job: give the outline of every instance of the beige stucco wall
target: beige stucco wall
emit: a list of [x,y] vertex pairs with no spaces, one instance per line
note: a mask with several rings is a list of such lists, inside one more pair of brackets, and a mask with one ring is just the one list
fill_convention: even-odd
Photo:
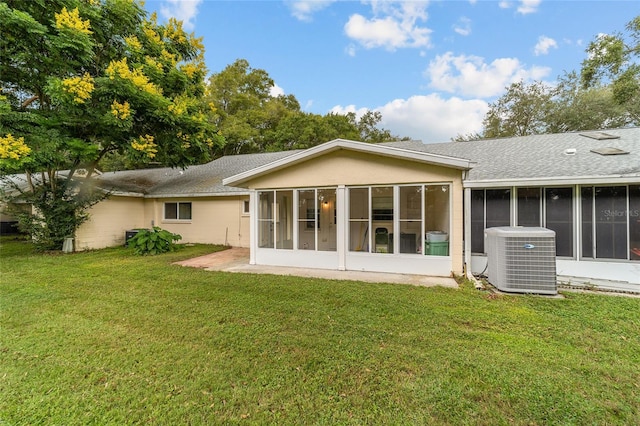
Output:
[[248,188],[259,189],[293,188],[368,185],[423,183],[449,183],[452,187],[450,250],[453,272],[459,274],[463,272],[463,202],[462,171],[455,169],[413,161],[392,158],[346,150],[339,150],[254,179],[245,183]]
[[345,150],[338,150],[325,155],[252,180],[244,184],[250,188],[315,187],[345,185],[366,185],[437,182],[447,182],[455,180],[461,180],[461,171],[440,166],[426,165],[422,163]]
[[[174,233],[180,234],[182,238],[181,243],[192,243],[225,244],[235,247],[249,247],[250,240],[249,235],[249,215],[243,215],[243,202],[249,199],[248,195],[237,196],[182,198],[147,199],[145,209],[145,223],[150,224],[152,220],[155,225]],[[178,220],[164,220],[164,202],[192,202],[192,219],[188,221]]]
[[[90,219],[80,227],[76,234],[75,244],[76,250],[96,249],[124,244],[125,232],[131,229],[157,226],[182,236],[180,243],[226,244],[236,247],[249,247],[249,215],[243,214],[243,202],[250,197],[244,196],[152,199],[148,198],[112,196],[96,205],[89,211]],[[163,220],[164,202],[192,202],[192,221]]]
[[144,227],[144,206],[145,200],[140,197],[112,196],[94,206],[89,210],[90,218],[76,231],[75,242],[75,250],[96,249],[120,245],[124,244],[126,230]]

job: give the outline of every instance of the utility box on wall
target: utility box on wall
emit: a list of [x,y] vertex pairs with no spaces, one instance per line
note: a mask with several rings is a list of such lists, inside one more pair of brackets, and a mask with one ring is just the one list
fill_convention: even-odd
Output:
[[128,245],[129,240],[133,238],[139,231],[138,229],[132,229],[134,230],[129,230],[125,231],[125,247],[129,246]]
[[557,294],[556,257],[555,232],[546,228],[536,227],[497,227],[485,229],[485,243],[488,265],[488,281],[501,291],[509,292],[539,294]]

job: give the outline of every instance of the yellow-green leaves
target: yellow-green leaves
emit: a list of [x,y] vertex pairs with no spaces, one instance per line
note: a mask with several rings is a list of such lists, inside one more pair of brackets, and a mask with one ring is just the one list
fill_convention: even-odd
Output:
[[131,142],[131,147],[135,150],[145,154],[151,159],[155,157],[157,152],[157,146],[154,141],[154,137],[150,135],[146,134],[132,141]]
[[111,61],[110,65],[106,68],[106,73],[109,78],[113,80],[117,77],[131,82],[140,89],[148,93],[156,95],[161,95],[161,89],[151,82],[150,82],[148,77],[139,69],[130,69],[127,63],[127,59],[124,58],[119,61]]
[[70,29],[87,35],[92,33],[89,28],[90,28],[90,24],[89,20],[84,20],[80,17],[78,8],[68,11],[66,7],[64,7],[60,13],[55,13],[56,26],[59,30],[64,29]]
[[72,95],[75,103],[82,104],[87,100],[91,98],[91,94],[94,88],[94,80],[87,72],[81,77],[71,77],[62,80],[62,87],[65,92]]
[[131,114],[130,106],[128,102],[124,100],[124,103],[119,103],[118,101],[114,100],[111,106],[111,114],[116,118],[121,120],[125,120],[129,118]]
[[19,160],[25,157],[30,153],[31,153],[31,149],[25,144],[23,136],[17,138],[10,134],[6,134],[6,136],[0,138],[0,160]]

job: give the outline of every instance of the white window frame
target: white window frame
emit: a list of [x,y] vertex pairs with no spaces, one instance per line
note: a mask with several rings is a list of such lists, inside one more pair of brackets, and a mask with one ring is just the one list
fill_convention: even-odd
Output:
[[[163,202],[163,221],[180,222],[191,222],[193,217],[193,202],[180,201],[182,202]],[[189,218],[180,218],[180,204],[190,204],[190,213],[191,213]],[[168,204],[176,204],[176,218],[166,218],[166,209]]]

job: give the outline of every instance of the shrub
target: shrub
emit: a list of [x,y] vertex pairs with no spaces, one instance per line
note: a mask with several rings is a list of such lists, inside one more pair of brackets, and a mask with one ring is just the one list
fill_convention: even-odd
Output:
[[177,247],[175,242],[181,239],[181,236],[162,229],[158,227],[154,227],[151,229],[140,229],[137,234],[128,241],[128,245],[133,249],[135,255],[154,255],[176,250]]

